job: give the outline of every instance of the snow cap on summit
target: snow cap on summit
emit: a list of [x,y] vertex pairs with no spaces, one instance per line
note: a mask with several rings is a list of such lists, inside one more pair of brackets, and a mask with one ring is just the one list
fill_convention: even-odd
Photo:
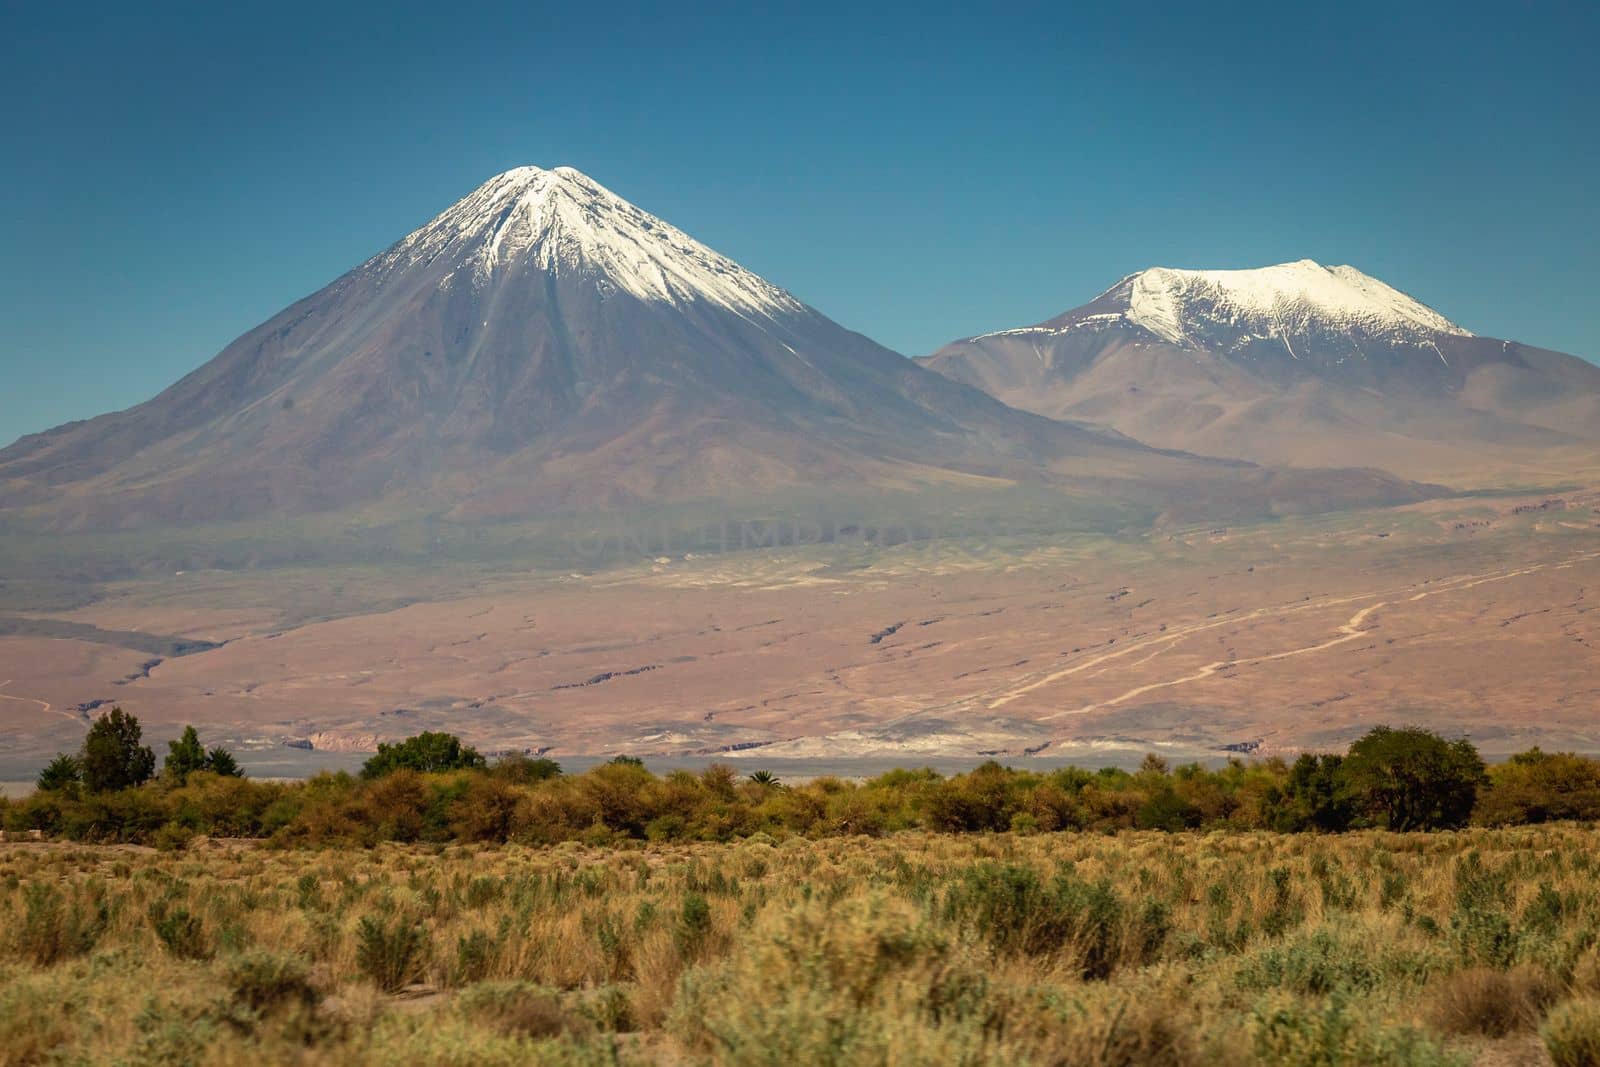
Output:
[[1370,334],[1390,334],[1408,338],[1431,333],[1472,336],[1429,307],[1349,265],[1327,267],[1307,259],[1260,268],[1239,270],[1186,270],[1156,267],[1125,278],[1101,297],[1127,301],[1126,318],[1169,342],[1183,344],[1197,325],[1219,324],[1261,331],[1268,336],[1319,328],[1334,331],[1358,328]]
[[804,311],[803,306],[789,294],[619,196],[574,168],[523,166],[498,174],[365,266],[387,275],[436,258],[448,249],[465,260],[473,275],[486,276],[512,265],[530,264],[561,277],[580,277],[615,287],[640,299],[684,306],[701,300],[742,313],[774,317]]

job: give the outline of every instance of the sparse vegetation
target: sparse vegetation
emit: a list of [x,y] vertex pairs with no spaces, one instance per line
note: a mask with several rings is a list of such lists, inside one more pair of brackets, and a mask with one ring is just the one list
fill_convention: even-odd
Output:
[[[180,738],[162,776],[125,789],[93,791],[76,779],[0,807],[7,829],[39,828],[55,840],[0,849],[0,1063],[61,1061],[515,1063],[1159,1064],[1460,1064],[1498,1041],[1544,1042],[1557,1065],[1593,1063],[1600,1032],[1600,897],[1592,890],[1600,832],[1550,819],[1586,809],[1594,762],[1534,751],[1486,772],[1470,746],[1417,731],[1378,731],[1351,754],[1200,768],[1149,759],[1137,770],[1020,772],[992,763],[956,777],[905,769],[859,783],[826,778],[788,784],[724,767],[657,775],[628,757],[570,776],[549,760],[512,757],[490,765],[447,734],[387,748],[383,773],[274,784],[219,774],[194,737]],[[124,754],[139,747],[136,720],[116,726]],[[1489,826],[1442,835],[1391,830],[1461,826],[1470,819]]]
[[350,852],[202,842],[185,853],[51,843],[0,846],[0,1063],[105,1062],[916,1064],[1327,1064],[1468,1065],[1480,1050],[1545,1043],[1556,1065],[1593,1064],[1600,1032],[1594,989],[1600,902],[1593,887],[1600,832],[1568,824],[1447,834],[1214,832],[899,834],[684,844],[392,845]]

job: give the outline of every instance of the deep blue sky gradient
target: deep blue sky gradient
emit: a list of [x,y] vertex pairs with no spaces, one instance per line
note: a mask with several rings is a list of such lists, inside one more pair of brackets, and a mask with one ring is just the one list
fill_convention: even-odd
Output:
[[967,334],[1037,321],[1085,301],[1126,273],[1148,266],[1239,267],[1303,258],[1355,265],[1415,295],[1472,330],[1600,358],[1600,63],[1600,5],[1336,4],[1300,12],[1285,4],[1014,5],[1001,12],[888,3],[870,11],[809,5],[803,14],[761,14],[751,5],[685,10],[593,4],[277,4],[27,5],[0,1],[0,375],[0,440],[139,402],[203,362],[233,338],[392,242],[498,171],[526,163],[575,166],[855,329],[912,355]]

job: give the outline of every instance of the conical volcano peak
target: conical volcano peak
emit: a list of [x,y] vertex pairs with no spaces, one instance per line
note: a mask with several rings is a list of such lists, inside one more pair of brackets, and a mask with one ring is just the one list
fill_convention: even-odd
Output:
[[548,168],[526,165],[504,171],[486,180],[466,199],[471,200],[480,196],[489,203],[527,202],[562,196],[578,201],[617,201],[621,199],[578,169],[567,166]]
[[787,293],[621,197],[574,168],[524,166],[498,174],[367,265],[387,275],[447,259],[457,275],[463,270],[480,282],[505,271],[527,266],[568,279],[588,280],[606,292],[621,291],[639,299],[682,306],[705,302],[742,313],[772,317],[803,312],[803,306]]

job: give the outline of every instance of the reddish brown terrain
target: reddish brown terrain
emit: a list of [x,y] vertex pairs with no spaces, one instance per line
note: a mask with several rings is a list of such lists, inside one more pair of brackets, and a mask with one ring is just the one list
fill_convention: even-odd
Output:
[[1127,541],[1087,536],[1025,546],[938,543],[855,551],[835,546],[670,559],[586,575],[480,577],[421,603],[296,625],[282,621],[322,592],[379,597],[382,574],[312,570],[260,576],[200,572],[120,585],[93,606],[49,616],[116,634],[136,631],[224,642],[219,648],[166,658],[142,674],[149,654],[80,638],[0,637],[0,727],[13,760],[77,744],[89,701],[114,701],[136,713],[162,738],[190,721],[241,746],[248,757],[279,760],[312,750],[359,750],[427,728],[453,730],[486,749],[780,760],[1078,758],[1159,748],[1185,758],[1339,745],[1377,721],[1414,721],[1468,734],[1487,750],[1600,747],[1600,614],[1600,493],[1417,505],[1257,525],[1171,530]]

